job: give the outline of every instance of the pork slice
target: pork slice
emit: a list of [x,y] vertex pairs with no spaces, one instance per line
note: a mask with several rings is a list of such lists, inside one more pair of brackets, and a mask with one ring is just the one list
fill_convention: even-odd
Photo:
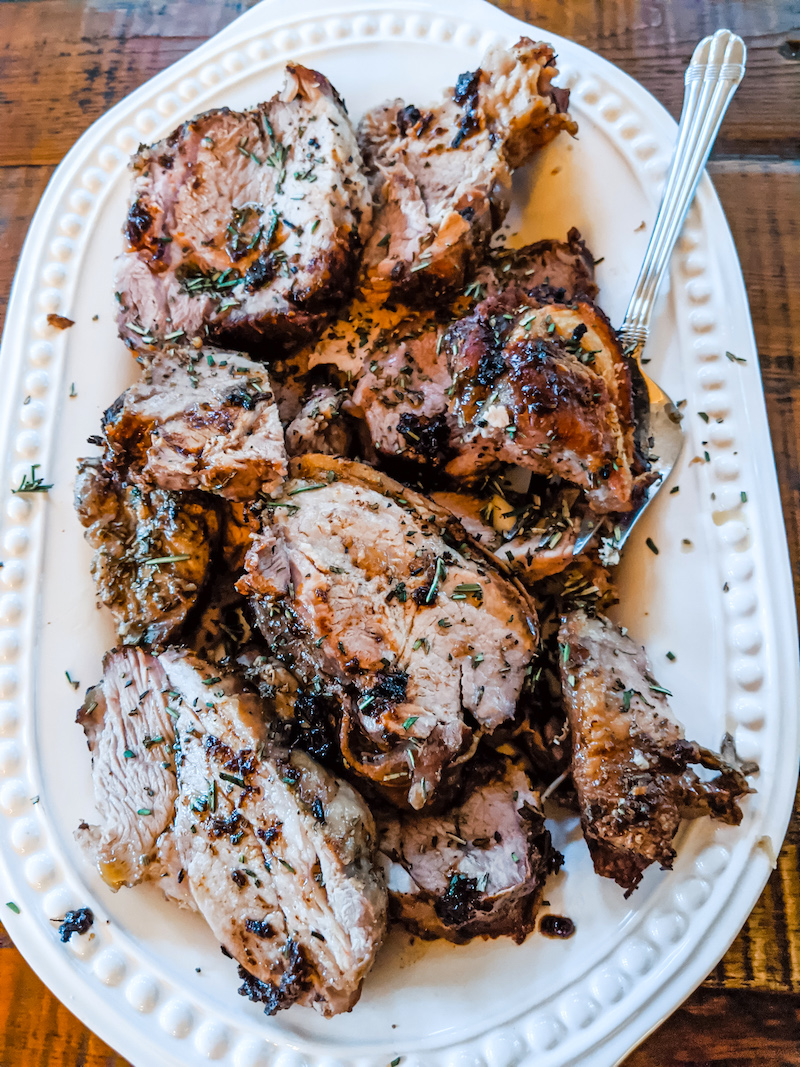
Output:
[[472,478],[507,461],[549,477],[558,476],[583,489],[591,508],[601,513],[629,511],[635,502],[635,479],[641,472],[634,444],[633,384],[630,363],[606,317],[589,302],[565,304],[551,300],[550,291],[533,296],[514,286],[497,296],[485,299],[472,314],[450,328],[444,342],[454,380],[450,414],[457,424],[457,438],[451,434],[452,457],[446,471],[456,478]]
[[390,913],[414,933],[424,937],[441,937],[460,945],[477,936],[490,937],[509,936],[519,944],[533,930],[546,876],[560,865],[561,857],[552,847],[537,795],[522,764],[504,759],[499,766],[487,765],[475,771],[462,802],[442,815],[386,813],[378,818],[381,851],[385,860],[390,898]]
[[481,494],[457,491],[442,491],[431,494],[435,501],[452,512],[463,524],[468,533],[529,585],[566,569],[574,560],[573,550],[586,508],[577,489],[561,485],[530,492],[518,502],[489,487]]
[[311,393],[299,412],[286,428],[285,437],[287,453],[292,456],[314,453],[347,456],[353,442],[352,426],[341,409],[347,397],[347,390],[338,390],[330,386],[318,386]]
[[412,309],[401,304],[382,305],[370,291],[353,300],[338,320],[330,325],[308,352],[308,365],[333,367],[355,383],[351,399],[344,402],[345,410],[363,420],[372,446],[379,457],[401,457],[404,461],[438,467],[450,458],[450,434],[457,424],[448,407],[453,384],[445,338],[446,328],[467,316],[478,302],[515,284],[527,293],[547,284],[560,299],[572,301],[580,294],[596,295],[593,258],[576,229],[570,230],[566,241],[547,240],[515,250],[495,251],[484,262],[461,294],[448,301],[440,302],[435,309]]
[[179,632],[208,578],[212,555],[220,530],[215,508],[195,494],[177,494],[161,489],[147,490],[124,482],[117,473],[109,470],[100,458],[80,459],[75,485],[75,509],[86,531],[85,537],[94,550],[91,569],[99,598],[113,613],[120,639],[126,644],[163,645]]
[[448,395],[452,382],[446,358],[441,351],[444,326],[424,319],[418,324],[413,324],[407,334],[398,333],[385,353],[366,362],[352,397],[352,410],[364,420],[373,446],[379,455],[404,458],[420,464],[439,465],[447,453],[450,431],[447,413]]
[[179,791],[175,828],[178,847],[196,904],[227,952],[240,964],[241,993],[264,1004],[268,1015],[293,1003],[313,1005],[327,1016],[351,1009],[359,997],[362,982],[384,937],[387,896],[381,873],[373,866],[376,837],[372,816],[357,793],[298,749],[290,750],[270,730],[268,708],[255,693],[248,692],[234,676],[217,677],[214,668],[187,652],[170,649],[160,657],[170,683],[181,695],[177,728],[180,748]]
[[291,646],[295,668],[336,680],[343,691],[341,750],[348,765],[398,803],[420,809],[433,800],[445,778],[472,755],[478,736],[513,718],[537,645],[536,615],[531,599],[473,542],[450,512],[364,465],[317,455],[293,459],[284,497],[264,506],[261,533],[253,540],[238,589],[249,594],[259,627],[273,647]]
[[234,500],[251,500],[259,492],[276,493],[288,471],[283,432],[266,369],[236,353],[187,347],[158,353],[141,380],[125,391],[103,415],[103,433],[112,452],[126,470],[128,481],[172,491],[203,490]]
[[[669,710],[667,691],[654,680],[644,650],[608,619],[579,610],[564,614],[559,634],[562,690],[572,737],[572,775],[580,806],[582,827],[597,873],[612,878],[629,893],[637,887],[646,868],[655,862],[670,869],[675,853],[672,842],[682,818],[706,814],[737,825],[743,816],[737,800],[750,791],[742,772],[694,742],[685,741],[683,729]],[[720,771],[712,782],[701,781],[689,766],[697,763]]]
[[254,640],[251,644],[242,648],[236,658],[236,665],[246,679],[273,708],[276,718],[276,728],[287,745],[299,748],[331,770],[337,771],[344,769],[339,748],[340,706],[341,694],[337,685],[319,677],[310,678],[301,671],[289,670],[274,648]]
[[370,227],[371,201],[354,132],[341,99],[323,75],[296,64],[287,66],[284,89],[269,101],[242,113],[222,107],[197,116],[151,147],[141,147],[132,160],[133,188],[125,229],[127,247],[117,261],[120,336],[134,349],[148,351],[159,343],[181,337],[257,349],[302,341],[314,334],[350,293],[358,255]]
[[495,45],[486,54],[479,69],[460,76],[454,88],[447,91],[443,101],[423,110],[395,99],[367,113],[359,127],[359,141],[373,185],[374,231],[366,247],[363,264],[364,285],[383,299],[407,299],[431,305],[443,295],[462,288],[508,208],[511,172],[563,129],[575,134],[577,127],[567,112],[568,91],[553,89],[551,82],[557,72],[552,47],[523,38],[510,50]]
[[599,292],[595,279],[594,258],[578,230],[573,227],[568,232],[566,240],[547,239],[517,248],[493,249],[476,275],[475,285],[480,286],[483,296],[495,296],[510,285],[515,285],[528,292],[546,285],[559,293],[563,302],[570,303],[577,299],[594,300]]
[[88,690],[76,721],[83,727],[92,757],[92,775],[98,825],[82,823],[74,836],[92,858],[105,882],[114,890],[160,876],[167,858],[160,848],[160,838],[170,826],[174,816],[177,787],[173,756],[174,720],[169,711],[171,697],[166,676],[156,657],[137,648],[110,651],[104,658],[102,682]]

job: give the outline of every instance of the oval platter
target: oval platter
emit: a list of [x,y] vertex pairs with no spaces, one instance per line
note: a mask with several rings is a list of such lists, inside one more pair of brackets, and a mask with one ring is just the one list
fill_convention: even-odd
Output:
[[[389,1],[308,0],[294,12],[279,0],[265,0],[213,39],[122,101],[84,134],[56,171],[37,212],[19,264],[2,345],[2,491],[0,595],[0,878],[5,926],[28,961],[67,1007],[135,1065],[182,1067],[210,1062],[240,1067],[385,1067],[400,1056],[404,1067],[607,1067],[618,1062],[701,982],[731,943],[763,888],[785,832],[795,791],[798,744],[797,637],[788,557],[754,339],[736,251],[711,182],[704,178],[673,260],[649,349],[649,372],[675,399],[685,399],[686,448],[670,482],[681,492],[661,493],[624,551],[617,618],[644,644],[689,736],[714,748],[731,732],[740,755],[761,765],[738,829],[700,820],[681,829],[673,872],[650,871],[629,901],[615,885],[594,875],[576,820],[552,808],[552,834],[566,857],[565,869],[546,889],[552,911],[572,917],[578,932],[564,944],[532,934],[521,947],[504,940],[458,947],[391,934],[354,1012],[328,1021],[297,1007],[270,1019],[236,993],[236,973],[198,917],[171,908],[150,885],[112,895],[80,853],[71,833],[93,810],[89,757],[74,715],[79,699],[64,672],[82,688],[97,680],[102,653],[115,643],[109,617],[97,610],[89,570],[90,551],[70,507],[75,465],[107,404],[136,377],[136,365],[115,335],[112,271],[128,194],[127,158],[138,144],[163,137],[181,121],[212,106],[253,104],[276,91],[287,59],[322,69],[342,93],[355,120],[369,106],[396,95],[422,103],[477,63],[488,44],[540,34],[480,0]],[[647,91],[604,60],[569,41],[547,34],[559,53],[560,84],[570,87],[580,134],[573,142],[562,136],[515,178],[514,204],[505,229],[519,242],[563,235],[575,224],[599,258],[600,304],[620,322],[655,214],[677,127]],[[61,945],[54,920],[78,906],[91,906],[97,918],[90,934]],[[34,463],[52,490],[30,495],[13,494]],[[76,320],[65,332],[48,326],[48,312]]]

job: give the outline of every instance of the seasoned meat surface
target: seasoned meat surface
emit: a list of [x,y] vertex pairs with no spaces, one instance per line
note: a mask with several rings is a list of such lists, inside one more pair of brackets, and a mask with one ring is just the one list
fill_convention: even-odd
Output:
[[567,303],[579,298],[594,300],[598,292],[594,269],[595,261],[579,231],[574,227],[569,230],[565,241],[551,239],[543,240],[518,248],[493,249],[476,275],[476,284],[482,287],[484,295],[495,295],[513,283],[528,292],[545,285],[556,291],[563,290],[562,299]]
[[585,510],[579,490],[562,485],[556,487],[547,486],[540,492],[529,492],[524,503],[512,502],[500,493],[488,491],[480,495],[468,492],[442,491],[431,494],[434,500],[457,516],[471,536],[503,562],[528,585],[548,576],[561,572],[573,562],[573,549]]
[[241,993],[264,1004],[267,1015],[296,1003],[312,1005],[327,1016],[350,1010],[359,997],[362,982],[384,937],[386,913],[386,892],[382,875],[374,865],[376,837],[372,816],[357,792],[298,749],[287,748],[272,731],[268,706],[232,676],[219,677],[215,668],[187,652],[171,649],[160,656],[172,689],[179,693],[177,731],[180,746],[179,793],[175,826],[177,845],[195,903],[226,951],[240,964]]
[[551,83],[557,72],[551,47],[522,38],[513,48],[491,47],[478,70],[462,74],[442,102],[423,109],[398,99],[367,112],[359,126],[359,141],[372,182],[374,202],[374,228],[363,258],[364,285],[382,299],[416,300],[426,305],[463,287],[508,208],[511,172],[563,129],[575,134],[577,127],[567,112],[568,91],[554,89]]
[[329,386],[320,386],[313,390],[310,396],[301,409],[286,428],[286,448],[289,455],[296,456],[312,453],[347,456],[352,445],[353,433],[351,425],[341,409],[347,394],[345,390],[337,390]]
[[341,748],[346,762],[396,802],[420,809],[434,799],[443,780],[471,755],[478,736],[513,718],[537,644],[536,616],[532,601],[469,537],[454,517],[428,500],[366,466],[329,457],[309,456],[293,461],[284,497],[264,506],[261,535],[255,536],[238,589],[249,594],[259,625],[267,639],[311,679],[318,673],[338,681],[343,693]]
[[552,847],[536,793],[522,764],[500,759],[500,766],[488,765],[471,772],[472,780],[462,801],[442,815],[386,813],[379,816],[380,849],[386,861],[391,913],[413,932],[424,937],[442,937],[461,945],[474,937],[509,936],[519,944],[533,930],[546,876],[559,866],[561,857]]
[[159,352],[141,380],[124,392],[105,413],[102,424],[107,444],[127,472],[127,481],[174,491],[201,489],[234,500],[250,500],[260,491],[272,493],[279,489],[288,468],[283,433],[266,369],[236,353],[187,347]]
[[456,478],[472,478],[502,461],[517,464],[549,477],[556,475],[584,489],[590,505],[599,512],[630,510],[633,502],[635,453],[631,367],[607,318],[593,304],[550,302],[548,290],[538,292],[538,299],[513,286],[499,296],[486,298],[471,315],[452,326],[444,340],[453,379],[451,415],[458,427],[458,441],[450,440],[455,453],[446,468]]
[[444,327],[429,316],[423,314],[411,317],[396,328],[386,349],[364,363],[361,375],[353,394],[351,410],[365,422],[374,449],[380,456],[398,456],[425,464],[436,464],[447,449],[450,433],[447,411],[449,390],[452,382],[446,358],[441,349]]
[[163,645],[178,633],[206,581],[219,528],[215,507],[195,494],[178,494],[160,489],[149,491],[127,483],[106,468],[100,458],[80,459],[75,485],[75,508],[94,552],[91,568],[99,599],[112,611],[119,635],[124,644]]
[[104,657],[102,682],[88,690],[76,720],[83,727],[92,757],[92,776],[97,813],[100,820],[98,825],[81,824],[75,837],[92,858],[105,882],[115,891],[155,877],[159,872],[160,840],[173,822],[177,789],[172,747],[175,738],[174,721],[168,710],[170,702],[167,678],[156,656],[135,648],[111,651]]
[[[640,882],[645,869],[655,862],[669,869],[675,854],[672,842],[682,817],[708,814],[737,825],[742,816],[737,800],[749,791],[745,777],[715,754],[684,738],[683,729],[671,714],[664,689],[653,678],[644,650],[607,619],[578,610],[564,615],[560,630],[562,689],[572,736],[572,775],[579,801],[582,827],[597,873],[614,879],[630,893]],[[711,783],[699,780],[689,765],[699,763],[721,771]]]
[[343,315],[326,329],[309,354],[310,365],[330,365],[357,380],[351,400],[344,406],[365,423],[373,448],[379,457],[395,457],[425,465],[441,465],[450,456],[451,434],[457,445],[457,419],[451,411],[453,380],[451,366],[452,350],[446,342],[445,328],[469,315],[478,302],[513,285],[528,294],[548,284],[559,298],[572,303],[580,294],[596,295],[593,258],[576,229],[570,230],[566,241],[546,240],[514,250],[497,251],[487,259],[461,295],[430,310],[398,306],[384,307],[369,293],[352,301]]
[[359,251],[369,230],[371,203],[354,132],[340,97],[323,75],[298,65],[287,66],[284,89],[271,100],[243,113],[221,108],[199,115],[153,146],[140,148],[133,160],[133,190],[125,230],[127,248],[116,263],[120,335],[132,348],[141,349],[179,337],[211,339],[237,347],[258,347],[265,341],[281,344],[309,338],[350,293]]

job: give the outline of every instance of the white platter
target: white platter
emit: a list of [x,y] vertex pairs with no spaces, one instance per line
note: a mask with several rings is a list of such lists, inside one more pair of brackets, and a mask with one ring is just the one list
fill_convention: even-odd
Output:
[[[135,365],[115,335],[111,269],[127,198],[127,154],[208,106],[249,104],[272,95],[286,59],[296,58],[325,72],[344,95],[354,116],[389,95],[423,102],[476,63],[491,41],[513,42],[526,27],[479,0],[306,1],[295,15],[279,0],[266,0],[214,39],[131,95],[86,132],[55,173],[32,225],[15,281],[2,348],[3,490],[0,585],[0,901],[14,901],[21,914],[3,908],[2,920],[28,961],[71,1010],[136,1065],[195,1065],[210,1061],[237,1067],[383,1067],[400,1055],[404,1067],[609,1066],[617,1062],[699,984],[730,944],[763,887],[785,831],[794,795],[798,751],[796,629],[789,566],[754,340],[735,249],[711,183],[704,179],[675,258],[650,349],[650,372],[686,409],[687,448],[672,481],[681,492],[661,494],[626,551],[619,618],[644,642],[689,736],[714,747],[728,729],[743,756],[762,766],[739,829],[700,821],[682,829],[674,872],[651,871],[628,903],[614,884],[595,877],[574,819],[558,816],[552,825],[567,868],[546,891],[553,911],[574,918],[578,933],[565,944],[533,935],[520,948],[506,940],[458,948],[391,937],[352,1014],[328,1021],[297,1007],[270,1020],[236,993],[237,975],[199,919],[169,907],[152,886],[112,895],[78,853],[71,831],[93,811],[88,753],[73,714],[79,701],[63,672],[87,686],[97,679],[102,652],[115,642],[109,618],[96,610],[88,568],[90,553],[70,508],[74,466],[104,409],[135,376]],[[673,120],[647,92],[604,60],[551,34],[581,130],[577,142],[559,138],[519,180],[509,228],[526,239],[559,236],[576,224],[600,257],[601,304],[619,322],[643,252],[675,135]],[[51,920],[85,904],[96,912],[93,933],[62,946]],[[49,494],[12,495],[33,462],[53,486]],[[47,312],[67,314],[76,325],[63,333],[47,326]],[[656,557],[643,546],[648,536],[661,548]]]

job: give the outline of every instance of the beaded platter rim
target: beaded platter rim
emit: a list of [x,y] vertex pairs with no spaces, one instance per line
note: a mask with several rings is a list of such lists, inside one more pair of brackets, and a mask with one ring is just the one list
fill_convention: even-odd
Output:
[[[22,952],[53,991],[91,1028],[136,1064],[217,1062],[239,1067],[384,1066],[399,1053],[405,1067],[509,1067],[535,1062],[541,1067],[614,1064],[679,1004],[722,956],[762,889],[791,812],[797,751],[798,670],[778,675],[776,663],[793,663],[796,634],[788,562],[756,353],[738,261],[715,193],[705,178],[672,266],[672,285],[679,310],[680,358],[705,411],[743,413],[746,429],[711,436],[705,480],[719,495],[728,517],[717,526],[718,568],[728,576],[726,715],[736,726],[737,743],[762,764],[759,804],[735,839],[713,827],[683,842],[692,860],[692,877],[673,879],[639,911],[609,955],[524,1013],[445,1045],[435,1039],[406,1049],[314,1044],[273,1026],[267,1035],[231,1021],[194,991],[175,989],[124,931],[105,926],[92,941],[76,937],[64,948],[54,940],[48,917],[75,904],[69,862],[48,838],[47,814],[31,806],[38,778],[34,732],[34,650],[46,499],[12,494],[33,462],[46,464],[56,444],[54,431],[67,339],[47,324],[47,314],[60,312],[80,272],[81,255],[106,192],[125,170],[128,156],[142,139],[155,139],[204,106],[204,100],[259,66],[276,66],[308,52],[400,39],[471,48],[478,57],[496,39],[510,44],[525,26],[479,0],[378,4],[317,0],[300,19],[274,18],[282,4],[273,0],[259,5],[213,40],[139,89],[86,132],[55,173],[32,225],[17,273],[0,357],[8,388],[3,399],[4,467],[0,591],[0,873],[4,890],[22,908],[2,917]],[[560,54],[560,83],[571,88],[582,111],[612,140],[655,192],[661,187],[675,126],[649,94],[605,60],[549,33]],[[748,456],[750,507],[738,507],[745,484],[736,452],[755,441],[761,453]],[[746,367],[725,359],[725,339],[733,330]]]

